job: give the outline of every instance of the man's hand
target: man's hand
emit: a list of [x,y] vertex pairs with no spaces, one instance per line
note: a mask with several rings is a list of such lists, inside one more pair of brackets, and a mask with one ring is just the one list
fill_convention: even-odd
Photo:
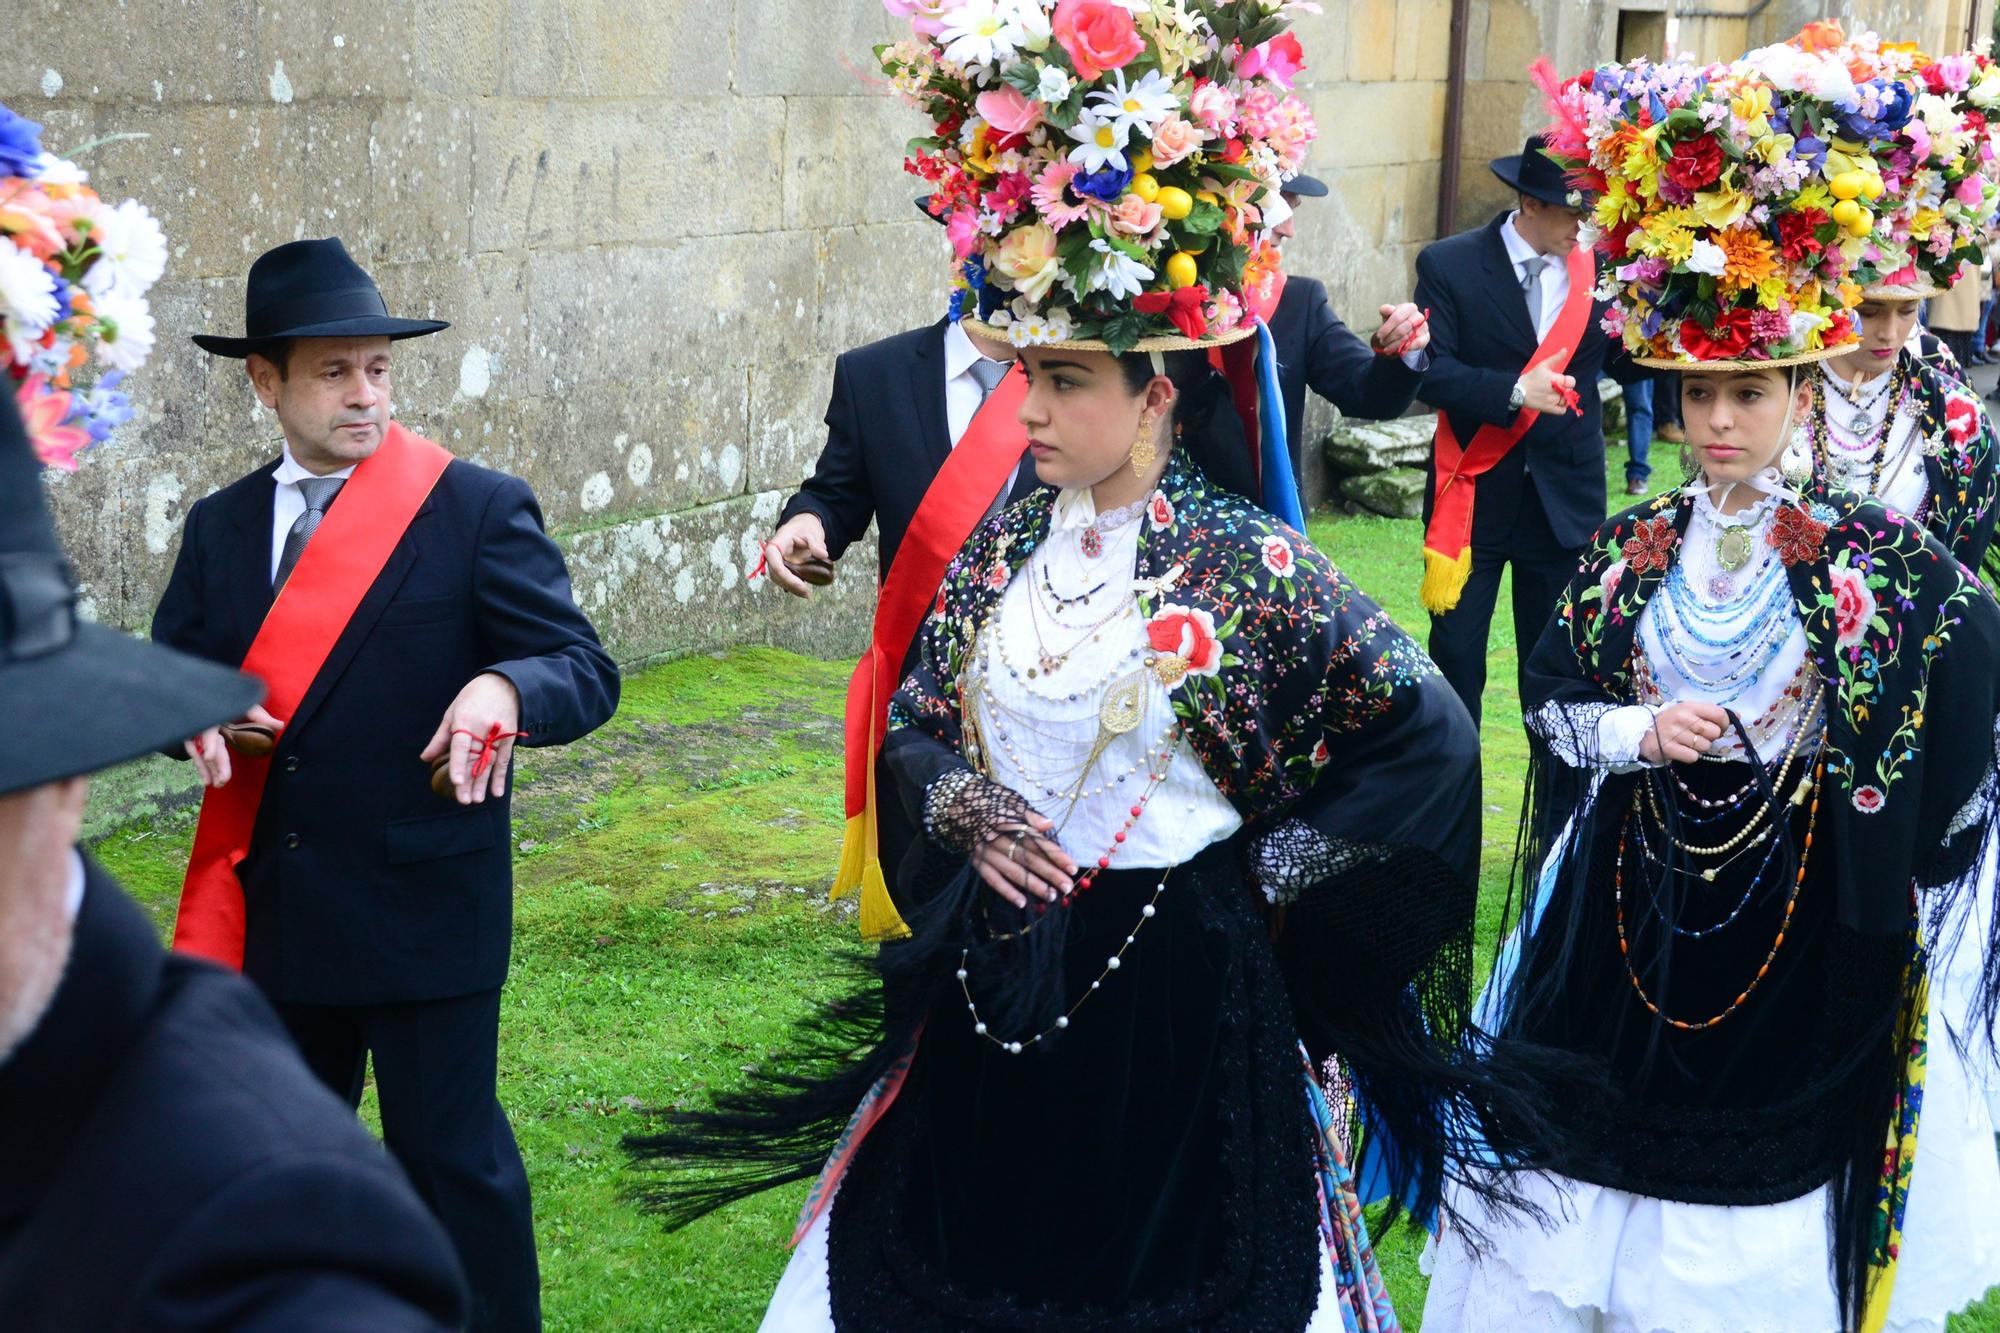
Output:
[[[462,805],[480,803],[490,796],[504,796],[515,734],[519,729],[520,700],[517,688],[507,677],[489,671],[476,677],[464,687],[445,712],[436,732],[419,757],[428,764],[449,753],[448,773],[457,801]],[[487,737],[497,726],[501,737],[494,743],[490,769],[475,782],[471,772],[484,753]]]
[[1707,702],[1685,701],[1663,708],[1641,741],[1639,751],[1641,758],[1654,765],[1664,762],[1692,763],[1708,752],[1729,726],[1727,714],[1721,707]]
[[[229,782],[233,774],[232,757],[219,727],[211,727],[184,744],[205,787],[221,788]],[[268,729],[274,737],[281,736],[284,725],[260,705],[253,705],[240,721]]]
[[766,572],[773,582],[796,597],[809,600],[813,590],[794,570],[787,561],[801,561],[809,556],[823,561],[830,560],[823,526],[819,515],[803,511],[782,525],[764,547]]
[[1427,321],[1422,311],[1414,304],[1404,303],[1400,305],[1383,304],[1378,310],[1383,322],[1371,340],[1374,350],[1383,354],[1400,355],[1421,350],[1427,347],[1430,335]]
[[1569,411],[1569,402],[1565,395],[1576,391],[1575,377],[1560,372],[1555,367],[1567,358],[1570,349],[1560,347],[1552,355],[1535,365],[1522,376],[1520,382],[1524,392],[1524,406],[1539,413],[1552,414],[1563,413]]

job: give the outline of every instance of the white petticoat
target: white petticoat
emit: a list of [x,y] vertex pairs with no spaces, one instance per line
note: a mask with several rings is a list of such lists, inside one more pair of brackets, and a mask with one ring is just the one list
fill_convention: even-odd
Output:
[[[1771,1206],[1724,1207],[1664,1201],[1578,1181],[1534,1177],[1518,1182],[1553,1220],[1549,1230],[1524,1221],[1486,1223],[1489,1251],[1479,1256],[1454,1235],[1427,1247],[1422,1265],[1432,1278],[1423,1320],[1424,1333],[1554,1330],[1578,1333],[1831,1333],[1841,1325],[1830,1271],[1826,1189]],[[1986,848],[1968,920],[1941,942],[1942,967],[1934,960],[1926,1079],[1907,1209],[1888,1317],[1889,1333],[1943,1332],[1947,1318],[2000,1284],[2000,1156],[1996,1156],[1992,1059],[1979,1044],[1970,1068],[1947,1029],[1961,1031],[1993,907],[1995,848]]]
[[[827,1241],[830,1207],[820,1213],[793,1253],[760,1326],[760,1333],[834,1333],[830,1296]],[[1320,1256],[1320,1298],[1304,1333],[1341,1333],[1343,1325],[1337,1301],[1336,1281],[1327,1252],[1315,1228],[1315,1244]]]

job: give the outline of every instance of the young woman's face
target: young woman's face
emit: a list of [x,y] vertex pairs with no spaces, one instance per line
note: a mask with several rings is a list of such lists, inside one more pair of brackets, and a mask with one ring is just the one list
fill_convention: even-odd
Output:
[[1786,369],[1763,369],[1744,371],[1700,372],[1682,374],[1683,423],[1689,447],[1711,483],[1743,482],[1776,463],[1782,454],[1791,423],[1801,419],[1810,401],[1810,388],[1803,373],[1795,389]]
[[1862,336],[1860,346],[1839,359],[1839,368],[1846,378],[1869,378],[1888,371],[1894,366],[1897,355],[1910,338],[1916,324],[1920,302],[1915,299],[1867,299],[1856,309],[1861,320]]
[[1116,359],[1109,352],[1029,347],[1021,356],[1029,387],[1018,416],[1029,436],[1029,447],[1040,482],[1060,488],[1096,486],[1127,466],[1136,439],[1143,433],[1158,438],[1171,413],[1174,388],[1165,376],[1155,376],[1139,393],[1133,393]]

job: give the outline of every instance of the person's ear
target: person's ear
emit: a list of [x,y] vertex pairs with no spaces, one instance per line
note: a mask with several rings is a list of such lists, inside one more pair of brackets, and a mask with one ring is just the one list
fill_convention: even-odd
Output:
[[266,408],[275,409],[278,402],[278,385],[281,378],[275,363],[258,353],[251,353],[245,360],[246,373],[258,397]]

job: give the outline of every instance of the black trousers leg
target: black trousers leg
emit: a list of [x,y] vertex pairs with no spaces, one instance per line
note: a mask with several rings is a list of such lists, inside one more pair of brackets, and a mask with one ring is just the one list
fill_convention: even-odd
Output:
[[1525,698],[1525,666],[1542,634],[1551,623],[1558,600],[1578,568],[1583,549],[1560,546],[1548,522],[1541,504],[1530,488],[1518,512],[1511,545],[1512,585],[1511,593],[1521,697]]
[[367,1047],[362,1015],[367,1011],[345,1006],[277,1004],[278,1012],[313,1075],[352,1107],[359,1107],[365,1078]]
[[1477,724],[1481,716],[1481,698],[1486,679],[1488,638],[1502,570],[1507,558],[1505,550],[1474,546],[1470,576],[1456,607],[1442,615],[1432,615],[1428,652]]
[[367,1010],[367,1041],[373,1053],[385,1142],[455,1243],[474,1299],[471,1329],[479,1333],[526,1333],[540,1328],[539,1281],[528,1181],[518,1148],[496,1094],[499,990],[446,999],[375,1007]]

